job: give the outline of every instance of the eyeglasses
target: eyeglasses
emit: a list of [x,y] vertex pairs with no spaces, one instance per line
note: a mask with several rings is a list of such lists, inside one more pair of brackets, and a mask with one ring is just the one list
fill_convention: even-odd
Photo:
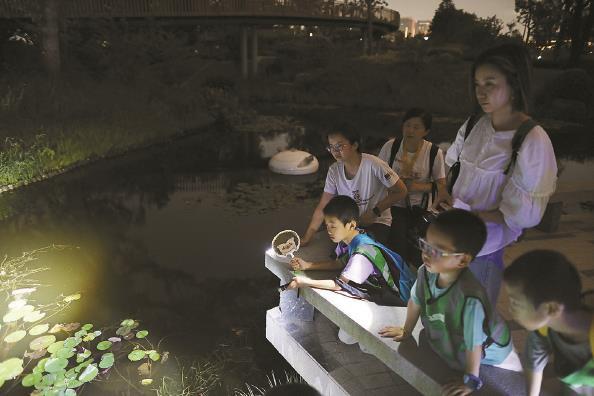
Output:
[[326,146],[326,150],[331,153],[332,152],[342,152],[344,149],[346,145],[345,143],[336,143],[338,144],[333,144],[335,145],[329,144],[330,145]]
[[426,254],[429,258],[436,259],[444,257],[454,257],[463,256],[465,253],[451,253],[447,252],[440,248],[434,246],[430,244],[423,238],[418,238],[418,246],[422,253]]

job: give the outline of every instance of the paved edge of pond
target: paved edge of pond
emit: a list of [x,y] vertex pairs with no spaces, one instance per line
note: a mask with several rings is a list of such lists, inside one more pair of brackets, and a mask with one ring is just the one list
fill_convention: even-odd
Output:
[[190,137],[195,136],[216,124],[211,120],[193,128],[176,132],[161,138],[150,139],[141,143],[110,152],[106,154],[87,158],[62,168],[54,169],[27,180],[19,181],[15,183],[0,186],[0,195],[32,184],[38,182],[52,178],[68,172],[100,161],[112,159],[138,151],[144,150],[164,143],[170,143]]

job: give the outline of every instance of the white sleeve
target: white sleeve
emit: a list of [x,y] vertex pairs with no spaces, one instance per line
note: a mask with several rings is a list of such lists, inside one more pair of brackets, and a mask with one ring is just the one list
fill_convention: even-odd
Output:
[[433,181],[434,181],[445,178],[446,177],[445,172],[445,167],[443,153],[441,149],[438,149],[433,166],[432,173],[432,177]]
[[377,157],[388,163],[388,160],[389,162],[391,151],[392,146],[394,143],[394,139],[389,139],[383,146],[380,151]]
[[460,128],[458,132],[454,141],[447,151],[445,159],[445,163],[450,167],[457,161],[460,154],[462,150],[464,142],[464,138],[466,127],[469,121],[469,117]]
[[331,193],[329,194],[337,195],[338,193],[338,179],[337,181],[338,173],[338,169],[337,164],[334,164],[330,166],[328,170],[324,188],[324,192]]
[[372,162],[372,167],[374,176],[386,187],[389,188],[393,186],[398,182],[399,178],[397,174],[386,162],[381,160],[378,158]]
[[551,142],[546,132],[539,126],[529,132],[519,151],[509,179],[502,192],[502,199],[499,209],[503,213],[506,224],[511,228],[520,229],[532,227],[540,223],[550,196],[555,192],[557,176],[557,163]]

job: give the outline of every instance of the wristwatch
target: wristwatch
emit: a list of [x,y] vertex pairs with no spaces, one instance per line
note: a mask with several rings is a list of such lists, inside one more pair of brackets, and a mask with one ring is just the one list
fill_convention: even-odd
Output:
[[483,385],[483,381],[478,377],[471,374],[464,374],[463,378],[463,382],[466,386],[474,391],[480,390]]
[[375,207],[373,207],[372,211],[376,216],[380,217],[382,212],[381,211],[376,205]]

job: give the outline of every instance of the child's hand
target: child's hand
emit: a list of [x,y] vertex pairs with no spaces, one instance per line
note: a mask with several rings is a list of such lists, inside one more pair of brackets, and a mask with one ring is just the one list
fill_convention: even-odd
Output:
[[290,264],[293,270],[306,270],[310,268],[312,264],[313,263],[304,260],[298,257],[293,257],[295,258],[291,259]]
[[451,382],[447,384],[442,387],[442,396],[463,396],[471,394],[474,391],[462,383],[464,382],[458,380],[457,381]]
[[292,280],[287,287],[287,290],[295,289],[309,285],[307,282],[307,278],[302,276],[297,276],[292,279]]
[[389,337],[393,338],[394,341],[400,342],[409,337],[410,335],[409,333],[405,331],[403,327],[395,326],[387,326],[379,330],[378,334],[382,337]]
[[374,223],[378,216],[375,215],[372,210],[368,210],[362,214],[359,218],[359,224],[364,225],[370,225]]

